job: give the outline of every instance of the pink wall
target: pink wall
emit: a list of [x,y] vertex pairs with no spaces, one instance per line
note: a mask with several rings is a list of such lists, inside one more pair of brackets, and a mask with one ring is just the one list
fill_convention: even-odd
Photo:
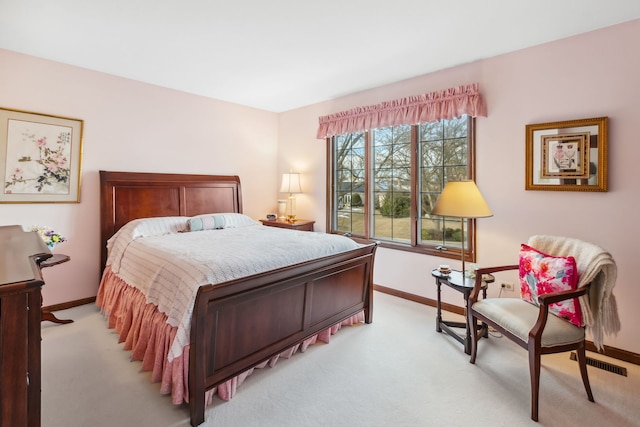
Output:
[[[478,81],[489,110],[488,118],[477,118],[477,182],[493,212],[493,217],[478,220],[478,263],[486,266],[516,263],[520,243],[533,234],[553,234],[571,236],[594,242],[608,249],[617,260],[619,272],[615,290],[623,329],[616,338],[608,338],[605,344],[640,354],[640,344],[634,327],[640,320],[636,306],[640,301],[640,288],[637,284],[637,246],[640,235],[636,219],[640,213],[640,187],[637,169],[640,148],[636,126],[640,115],[640,82],[640,50],[636,47],[640,36],[640,20],[457,67],[280,114],[280,170],[297,163],[307,183],[307,192],[298,204],[299,217],[315,218],[319,229],[325,224],[325,143],[315,139],[317,117],[355,107]],[[609,191],[604,193],[524,191],[525,124],[589,118],[609,116]],[[430,271],[445,259],[381,248],[376,259],[375,283],[433,299],[436,295]],[[452,304],[463,305],[459,294],[448,290],[444,298]],[[516,281],[518,277],[506,276],[503,280]]]
[[99,183],[98,170],[109,170],[240,175],[243,185],[244,212],[256,218],[262,217],[267,210],[274,211],[276,203],[263,188],[275,189],[277,182],[277,114],[175,91],[6,51],[0,49],[0,107],[84,119],[83,168],[80,204],[0,204],[0,225],[15,224],[26,226],[34,224],[47,225],[63,233],[69,240],[53,250],[71,255],[71,262],[44,270],[46,285],[43,289],[44,305],[50,305],[95,296],[100,276],[99,211]]

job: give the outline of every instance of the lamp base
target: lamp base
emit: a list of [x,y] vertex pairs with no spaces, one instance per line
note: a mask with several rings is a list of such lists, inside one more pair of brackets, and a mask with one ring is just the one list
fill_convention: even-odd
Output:
[[296,219],[296,213],[295,215],[296,207],[296,199],[294,194],[290,194],[287,203],[287,211],[286,218],[287,222],[291,223],[295,223]]
[[281,221],[285,221],[286,219],[287,204],[287,200],[278,200],[278,219]]

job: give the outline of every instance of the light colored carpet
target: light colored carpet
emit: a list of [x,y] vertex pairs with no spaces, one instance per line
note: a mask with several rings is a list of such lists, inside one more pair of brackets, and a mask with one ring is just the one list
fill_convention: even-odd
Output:
[[[476,365],[471,365],[461,346],[449,336],[435,332],[435,308],[375,292],[374,324],[346,327],[333,336],[330,344],[317,344],[287,360],[281,360],[275,367],[258,370],[245,381],[232,401],[224,402],[216,398],[215,404],[207,409],[204,427],[412,426],[640,426],[640,367],[589,352],[589,356],[628,368],[628,378],[589,366],[589,375],[596,403],[588,402],[579,374],[577,363],[569,359],[569,353],[544,356],[541,380],[540,423],[531,422],[527,352],[506,339],[493,336],[481,342]],[[140,363],[132,362],[96,307],[91,304],[55,313],[60,318],[73,318],[75,322],[66,326],[44,322],[42,328],[42,427],[90,427],[114,426],[149,427],[190,426],[188,407],[171,405],[170,398],[159,394],[158,385],[149,382],[149,374],[140,372]],[[445,313],[449,319],[457,316]]]

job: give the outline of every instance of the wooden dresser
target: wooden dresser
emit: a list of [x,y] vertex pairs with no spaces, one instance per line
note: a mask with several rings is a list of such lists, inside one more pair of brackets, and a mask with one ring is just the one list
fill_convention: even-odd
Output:
[[40,426],[41,414],[40,400],[41,396],[41,334],[40,330],[41,312],[41,288],[44,283],[39,264],[51,256],[49,249],[39,236],[33,232],[24,232],[21,226],[0,226],[0,426],[30,427]]

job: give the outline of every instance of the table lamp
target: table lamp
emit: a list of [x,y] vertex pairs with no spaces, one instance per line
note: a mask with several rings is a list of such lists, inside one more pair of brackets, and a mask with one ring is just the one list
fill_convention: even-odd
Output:
[[462,270],[463,279],[465,276],[465,253],[464,220],[470,218],[489,217],[493,215],[476,185],[474,181],[468,180],[462,181],[451,181],[446,184],[442,192],[438,198],[432,212],[434,215],[461,218],[461,249]]
[[282,176],[282,181],[281,185],[280,192],[289,194],[287,206],[287,222],[294,223],[296,218],[295,209],[295,194],[302,193],[300,183],[300,173],[289,173],[284,173]]

